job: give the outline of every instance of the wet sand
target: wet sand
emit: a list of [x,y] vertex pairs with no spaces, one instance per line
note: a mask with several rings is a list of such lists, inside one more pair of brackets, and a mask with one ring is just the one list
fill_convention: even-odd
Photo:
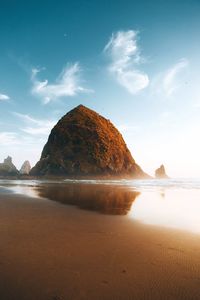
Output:
[[0,300],[37,300],[101,299],[106,300],[120,299],[200,299],[200,236],[182,231],[165,229],[154,226],[144,225],[123,216],[111,216],[79,209],[74,206],[65,205],[49,200],[43,200],[16,195],[2,191],[0,195]]

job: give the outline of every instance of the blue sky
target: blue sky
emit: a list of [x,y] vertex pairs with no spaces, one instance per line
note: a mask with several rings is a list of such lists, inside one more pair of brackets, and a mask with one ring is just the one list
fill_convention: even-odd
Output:
[[111,120],[121,132],[134,157],[144,170],[152,174],[161,163],[165,164],[169,175],[180,177],[200,177],[200,143],[198,138],[200,130],[200,58],[200,4],[199,0],[187,1],[133,1],[126,0],[94,1],[11,1],[1,0],[0,5],[0,36],[1,40],[0,57],[0,158],[1,162],[8,154],[12,156],[15,164],[19,167],[25,159],[29,159],[32,165],[38,160],[51,128],[66,112],[81,103],[95,110]]

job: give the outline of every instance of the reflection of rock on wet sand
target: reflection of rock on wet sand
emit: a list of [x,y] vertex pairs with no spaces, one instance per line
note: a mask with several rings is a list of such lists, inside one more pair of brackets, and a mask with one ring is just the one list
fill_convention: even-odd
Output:
[[120,215],[126,215],[131,208],[133,202],[140,193],[123,187],[99,185],[73,184],[69,184],[67,185],[61,185],[57,186],[53,185],[43,186],[38,188],[38,192],[39,196],[45,198],[65,204],[75,205],[83,209],[91,210],[100,212],[105,214]]

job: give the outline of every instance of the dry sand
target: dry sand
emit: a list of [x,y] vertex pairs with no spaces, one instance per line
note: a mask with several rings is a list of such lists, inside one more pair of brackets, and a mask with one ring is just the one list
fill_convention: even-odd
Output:
[[170,230],[152,226],[143,225],[123,216],[110,216],[82,210],[72,206],[63,205],[49,200],[42,200],[6,193],[0,195],[0,300],[42,300],[99,299],[103,300],[122,299],[200,299],[200,236],[175,230]]

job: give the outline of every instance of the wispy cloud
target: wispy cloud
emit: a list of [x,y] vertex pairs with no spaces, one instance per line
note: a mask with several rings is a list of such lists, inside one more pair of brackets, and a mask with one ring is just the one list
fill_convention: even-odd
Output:
[[31,77],[33,85],[32,89],[32,93],[39,96],[43,99],[44,103],[46,104],[53,100],[55,100],[59,98],[71,96],[74,96],[81,92],[91,92],[91,90],[86,89],[81,86],[81,80],[80,75],[81,71],[80,67],[78,63],[73,64],[75,65],[65,67],[54,83],[50,84],[46,78],[44,81],[40,81],[37,77],[38,73],[42,70],[36,68],[32,69],[32,75]]
[[39,159],[42,149],[53,126],[55,125],[56,121],[50,120],[44,120],[36,119],[28,115],[17,113],[12,113],[17,117],[21,119],[22,123],[20,128],[16,128],[16,131],[8,131],[0,132],[1,158],[6,157],[8,154],[12,156],[17,163],[17,166],[20,167],[22,163],[25,159],[30,159],[32,166]]
[[171,95],[178,87],[179,89],[180,83],[178,80],[178,76],[184,68],[185,69],[188,65],[188,60],[184,59],[182,59],[171,68],[167,71],[164,77],[163,81],[163,85],[164,91],[165,91],[167,95]]
[[111,60],[111,64],[109,66],[109,70],[116,78],[120,85],[127,89],[131,94],[135,94],[139,92],[145,88],[149,85],[149,80],[148,75],[144,73],[138,69],[139,66],[144,60],[141,55],[140,50],[138,46],[138,32],[133,30],[127,31],[119,31],[111,36],[111,37],[104,49],[104,53],[106,53],[110,56]]
[[117,125],[118,130],[122,133],[128,133],[126,132],[131,133],[137,132],[140,128],[138,125],[133,125],[124,124],[120,125]]
[[160,126],[158,127],[166,128],[168,132],[169,128],[173,128],[177,123],[177,119],[176,115],[172,112],[174,111],[164,111],[160,113],[157,117],[156,119],[155,117],[155,126]]
[[181,82],[181,78],[183,70],[189,65],[189,63],[187,59],[183,58],[184,59],[181,59],[175,64],[171,67],[165,72],[156,76],[152,82],[152,87],[153,93],[161,93],[168,97],[172,96],[181,86],[183,82],[183,79]]
[[46,136],[48,135],[53,127],[56,123],[56,121],[54,120],[42,120],[33,118],[28,115],[24,114],[16,113],[17,112],[13,113],[18,117],[25,122],[26,126],[20,129],[24,132],[31,135]]
[[0,132],[0,142],[1,146],[17,145],[15,144],[20,142],[19,141],[17,138],[17,134],[13,132]]
[[4,94],[0,94],[0,101],[5,101],[10,99],[10,97],[8,95]]

